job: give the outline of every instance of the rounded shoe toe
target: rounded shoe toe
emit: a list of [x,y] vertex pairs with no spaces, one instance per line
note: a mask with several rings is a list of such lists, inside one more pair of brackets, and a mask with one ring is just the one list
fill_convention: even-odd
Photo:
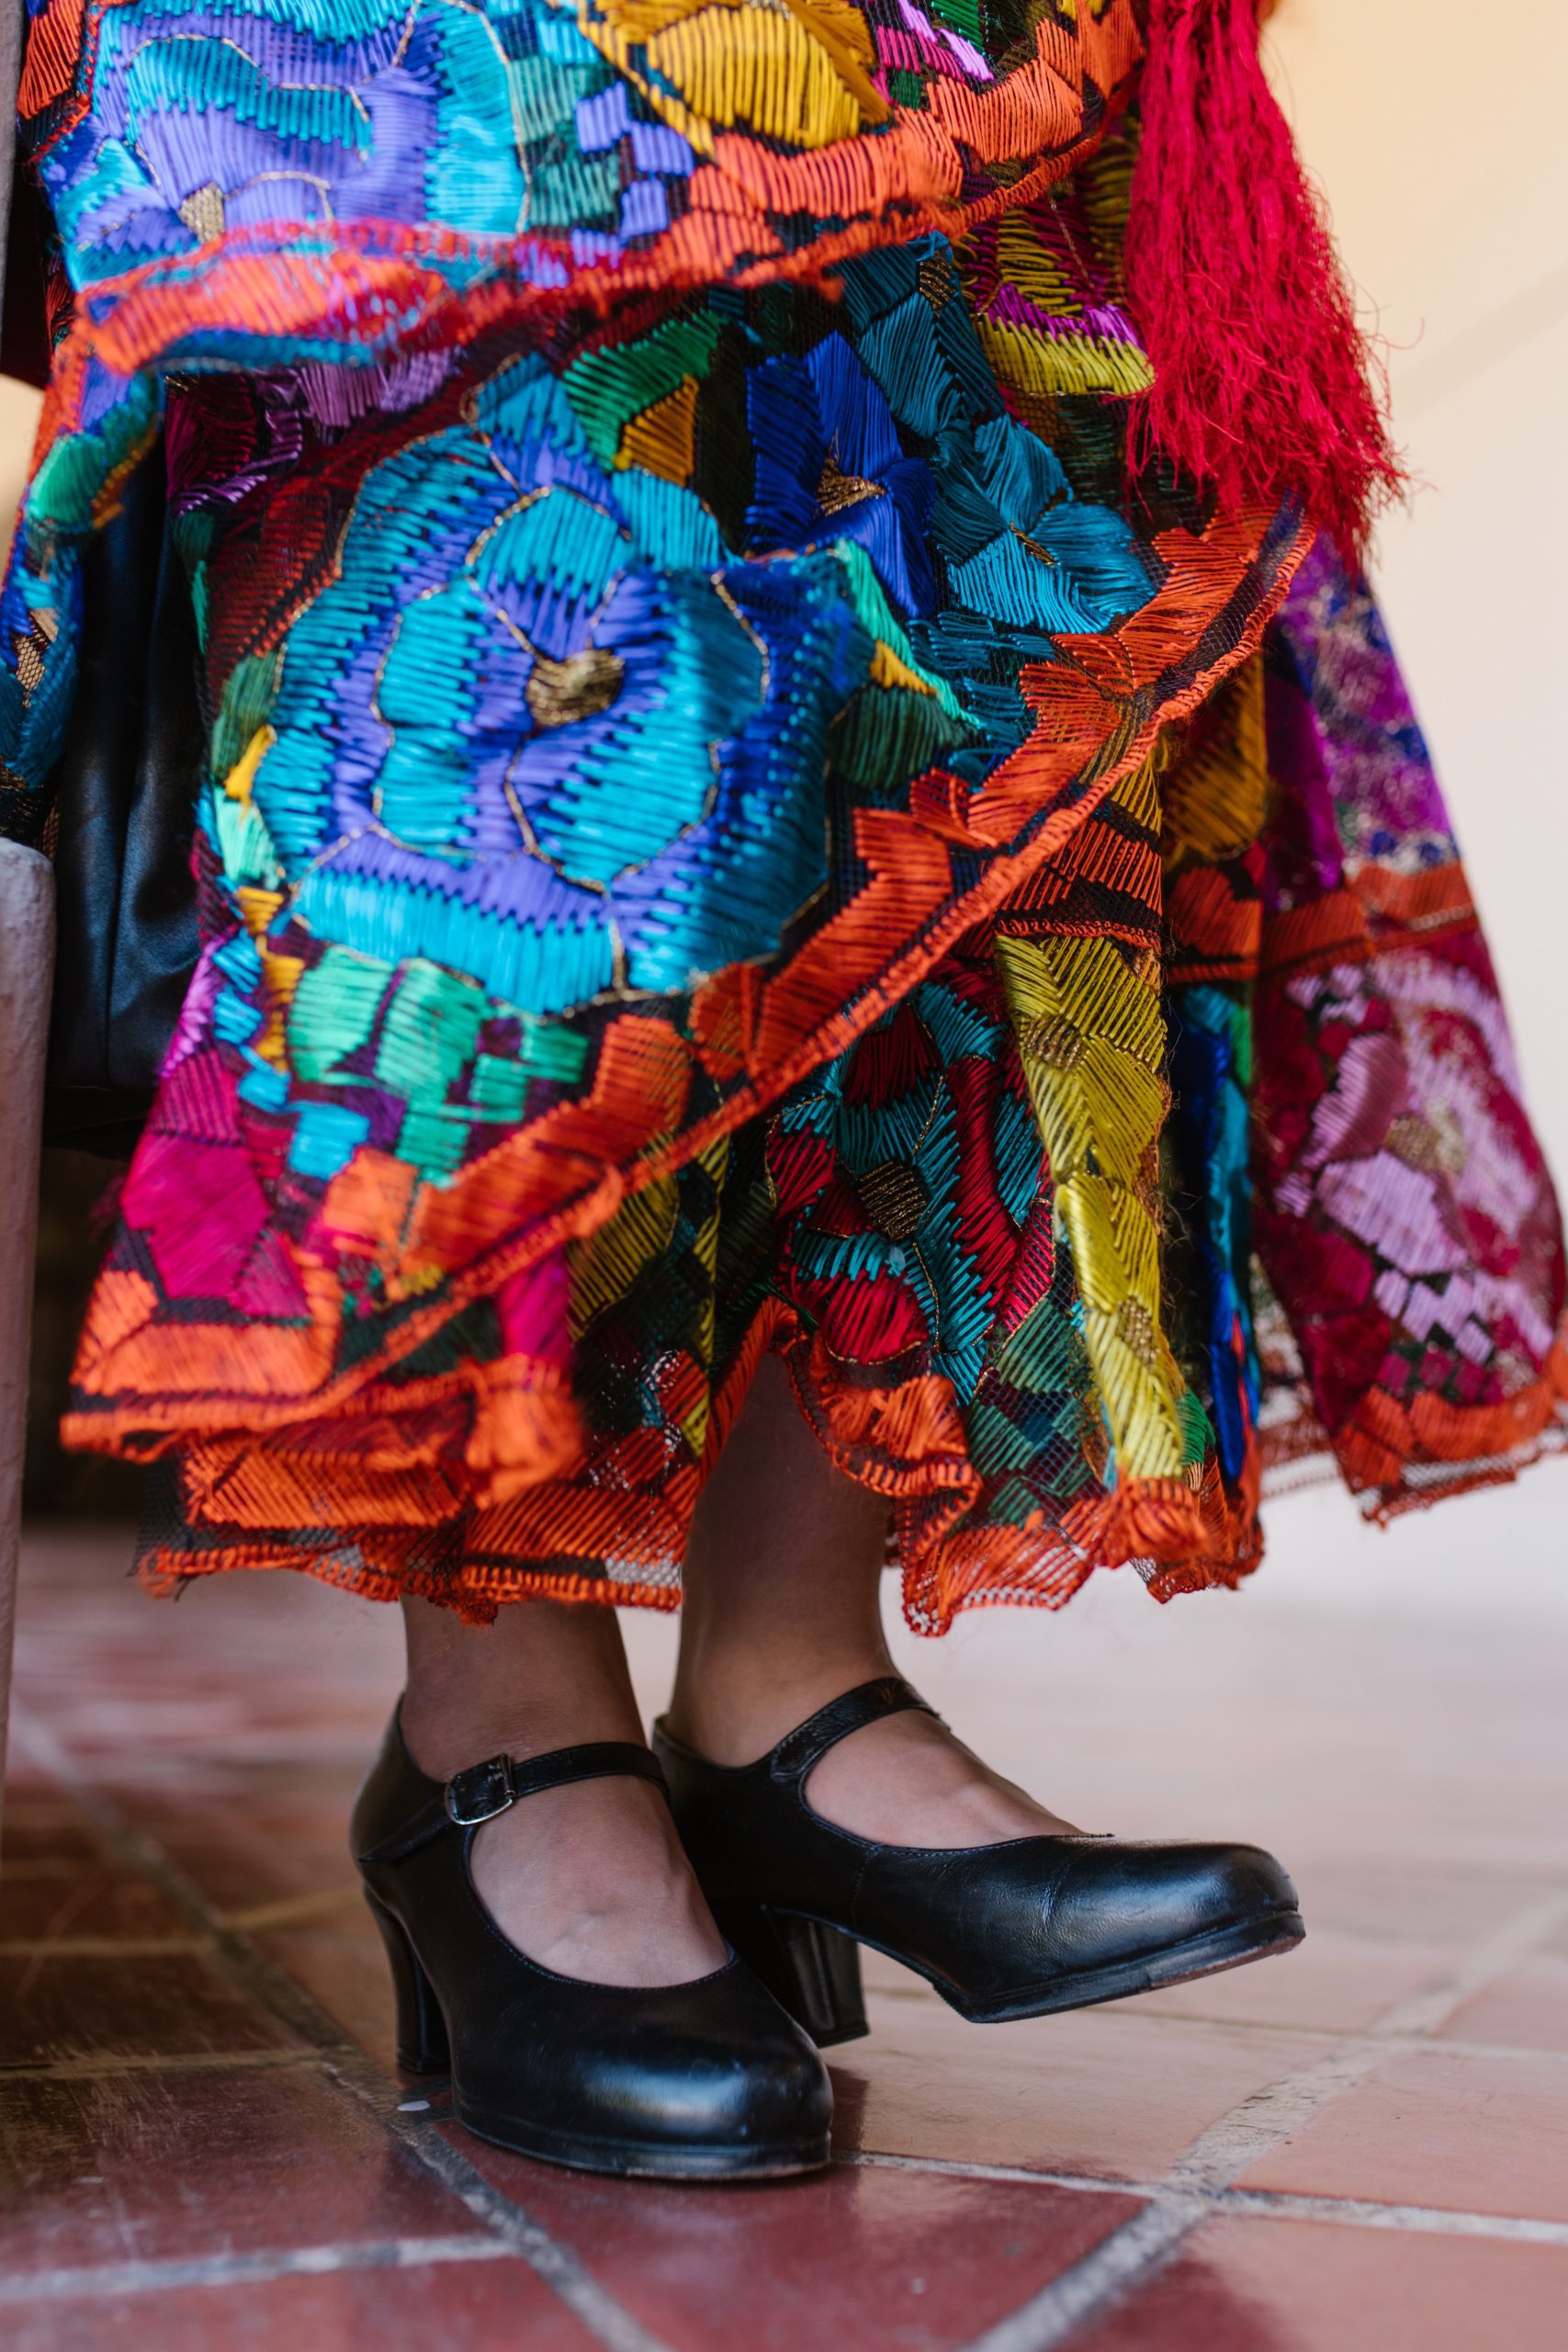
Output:
[[808,2037],[738,1962],[732,2016],[684,2031],[676,2024],[656,2039],[628,2041],[613,2070],[615,2104],[626,2130],[649,2142],[754,2153],[761,2163],[771,2150],[783,2158],[820,2144],[824,2161],[832,2109],[831,2087],[823,2061]]
[[827,2068],[808,2038],[738,1960],[708,1980],[640,1992],[595,1987],[591,2015],[581,2004],[570,2036],[559,2032],[536,2001],[523,2001],[490,2037],[479,2065],[456,2068],[457,2109],[472,2129],[525,2151],[590,2168],[702,2177],[807,2169],[826,2162],[832,2100]]
[[1107,1961],[1170,1949],[1224,1930],[1296,1913],[1297,1894],[1288,1874],[1275,1857],[1257,1847],[1221,1843],[1128,1843],[1107,1841],[1098,1851],[1087,1848],[1060,1891],[1052,1923],[1058,1934],[1071,1922],[1080,1966],[1092,1958]]

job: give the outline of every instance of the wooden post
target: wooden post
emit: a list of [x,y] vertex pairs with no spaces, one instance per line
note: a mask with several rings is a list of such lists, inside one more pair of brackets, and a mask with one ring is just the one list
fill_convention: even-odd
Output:
[[47,857],[15,842],[0,842],[0,1797],[3,1792],[26,1432],[43,1086],[54,951],[53,873]]

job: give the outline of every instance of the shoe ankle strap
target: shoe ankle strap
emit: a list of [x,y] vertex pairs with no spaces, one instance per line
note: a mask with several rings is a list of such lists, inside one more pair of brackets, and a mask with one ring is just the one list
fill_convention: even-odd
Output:
[[889,1676],[867,1681],[838,1696],[785,1736],[773,1750],[767,1762],[771,1780],[802,1784],[815,1765],[830,1747],[866,1724],[903,1712],[922,1712],[940,1721],[937,1712],[900,1677]]
[[501,1754],[460,1772],[443,1784],[419,1772],[402,1742],[396,1719],[391,1739],[401,1758],[401,1785],[411,1802],[397,1826],[378,1838],[373,1848],[356,1857],[362,1862],[401,1860],[447,1828],[466,1831],[497,1816],[527,1796],[574,1782],[602,1777],[635,1777],[655,1783],[668,1797],[668,1788],[660,1766],[649,1749],[635,1743],[608,1741],[579,1744],[520,1760]]
[[633,1743],[609,1741],[579,1744],[520,1760],[502,1753],[450,1778],[441,1796],[446,1819],[458,1827],[473,1826],[494,1817],[525,1797],[554,1788],[601,1777],[638,1777],[666,1790],[664,1773],[649,1749]]

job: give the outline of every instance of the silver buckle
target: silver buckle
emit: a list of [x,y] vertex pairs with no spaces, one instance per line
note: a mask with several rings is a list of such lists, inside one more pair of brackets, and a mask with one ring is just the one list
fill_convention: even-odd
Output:
[[493,1758],[451,1778],[443,1793],[446,1814],[453,1824],[461,1826],[477,1826],[509,1809],[515,1800],[510,1758],[504,1755]]

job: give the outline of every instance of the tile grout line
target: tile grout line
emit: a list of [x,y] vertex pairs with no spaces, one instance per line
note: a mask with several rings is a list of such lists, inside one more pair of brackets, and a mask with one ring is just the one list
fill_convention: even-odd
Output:
[[1469,1999],[1483,1989],[1506,1969],[1523,1961],[1568,1919],[1568,1894],[1559,1890],[1541,1896],[1507,1917],[1477,1942],[1451,1971],[1397,2000],[1372,2023],[1371,2035],[1432,2034]]
[[340,2055],[352,2048],[346,2037],[289,1978],[252,1946],[243,1933],[225,1927],[187,1874],[157,1847],[156,1841],[128,1825],[116,1805],[96,1788],[51,1728],[27,1709],[13,1708],[12,1734],[70,1792],[104,1844],[122,1862],[152,1884],[190,1923],[208,1957],[220,1962],[237,1986],[318,2055]]
[[893,2152],[861,2149],[834,2151],[834,2164],[851,2169],[884,2169],[994,2182],[998,2184],[1058,2188],[1085,2193],[1150,2198],[1158,2193],[1158,2185],[1131,2179],[987,2163],[983,2161],[919,2156]]
[[150,2259],[27,2274],[0,2275],[0,2308],[39,2301],[100,2300],[192,2287],[258,2285],[293,2277],[328,2276],[346,2271],[391,2269],[512,2258],[512,2250],[494,2236],[476,2234],[373,2241],[181,2258]]
[[165,2054],[140,2052],[62,2059],[0,2065],[0,2086],[12,2082],[43,2080],[99,2080],[128,2074],[269,2071],[321,2067],[336,2055],[348,2053],[351,2046],[345,2041],[334,2048],[294,2048],[202,2051]]
[[1402,2204],[1383,2204],[1372,2199],[1329,2198],[1308,2193],[1233,2189],[1221,2192],[1216,2201],[1222,2211],[1269,2218],[1330,2221],[1341,2225],[1414,2234],[1443,2235],[1568,2247],[1568,2224],[1535,2217],[1503,2215]]
[[[1375,2020],[1362,2028],[1341,2025],[1303,2025],[1265,2018],[1226,2017],[1222,2013],[1200,2013],[1152,2007],[1133,2009],[1122,2002],[1115,2005],[1124,2017],[1141,2026],[1151,2025],[1217,2029],[1225,2034],[1293,2040],[1336,2049],[1351,2034],[1374,2034],[1388,2055],[1437,2047],[1457,2055],[1505,2060],[1517,2059],[1551,2067],[1568,2065],[1568,2045],[1562,2049],[1518,2043],[1482,2041],[1445,2035],[1438,2041],[1430,2031],[1412,2028],[1390,2029]],[[937,1997],[924,1985],[908,1990],[867,1986],[867,1999],[873,2007],[884,1999],[926,2004]]]
[[[1227,2211],[1344,2222],[1351,2226],[1498,2237],[1530,2243],[1568,2244],[1568,2224],[1233,2188],[1238,2175],[1382,2060],[1403,2049],[1429,2046],[1433,2030],[1513,1961],[1525,1956],[1568,1915],[1568,1895],[1531,1904],[1481,1940],[1455,1968],[1393,2005],[1368,2027],[1341,2040],[1324,2060],[1269,2085],[1202,2132],[1160,2184],[1144,2184],[861,2151],[838,2161],[1150,2198],[1151,2203],[1030,2302],[966,2347],[966,2352],[1049,2352],[1079,2324],[1155,2274],[1205,2217]],[[250,1945],[238,1915],[219,1915],[150,1837],[129,1826],[51,1730],[33,1716],[17,1727],[36,1756],[66,1786],[106,1842],[166,1894],[201,1930],[187,1947],[208,1950],[246,1993],[310,2045],[300,2050],[73,2062],[5,2070],[0,2079],[62,2073],[316,2064],[372,2111],[400,2143],[484,2224],[485,2236],[378,2243],[42,2274],[0,2286],[0,2301],[137,2290],[143,2285],[229,2284],[318,2269],[394,2267],[410,2260],[525,2259],[611,2352],[670,2352],[584,2270],[579,2260],[427,2126],[408,2126],[386,2108],[393,2085],[285,1973]],[[1481,2047],[1490,2054],[1532,2059],[1548,2053]],[[96,2283],[112,2276],[123,2282],[112,2290]],[[1327,2041],[1330,2029],[1300,2029]]]
[[[1422,2234],[1447,2234],[1568,2246],[1568,2222],[1313,2194],[1223,2188],[1197,2192],[1214,2213],[1241,2212],[1266,2217],[1325,2220],[1348,2225]],[[1010,2185],[1060,2188],[1076,2193],[1111,2195],[1155,2199],[1164,2192],[1162,2183],[953,2159],[929,2158],[871,2151],[838,2152],[834,2162],[849,2167],[884,2168]]]
[[463,2203],[503,2250],[523,2259],[607,2352],[674,2352],[605,2290],[575,2254],[489,2180],[437,2132],[409,2124],[385,2109],[386,2080],[370,2061],[359,2060],[354,2074],[338,2068],[346,2089],[364,2102],[421,2166]]
[[76,1958],[118,1956],[140,1958],[198,1954],[210,1951],[211,1938],[194,1934],[187,1936],[135,1937],[117,1938],[110,1936],[53,1937],[0,1939],[0,1959]]
[[319,2006],[236,1929],[221,1924],[197,1887],[151,1838],[130,1827],[76,1763],[53,1730],[28,1709],[13,1709],[10,1732],[70,1793],[108,1849],[148,1878],[186,1917],[210,1933],[214,1955],[238,1987],[304,2042],[343,2090],[366,2107],[421,2168],[463,2204],[505,2250],[523,2258],[607,2352],[672,2352],[603,2288],[570,2248],[559,2243],[436,2133],[406,2121],[397,2111],[397,2087],[358,2047],[348,2042]]
[[1242,2174],[1388,2058],[1390,2035],[1429,2033],[1501,1971],[1526,1956],[1568,1917],[1568,1893],[1529,1903],[1479,1939],[1464,1958],[1414,1994],[1402,1996],[1360,2032],[1349,2036],[1320,2061],[1282,2076],[1240,2102],[1201,2132],[1171,2166],[1149,2204],[1010,2315],[964,2346],[962,2352],[1055,2352],[1089,2318],[1097,2317],[1156,2275],[1215,2207],[1215,2192],[1232,2190]]

